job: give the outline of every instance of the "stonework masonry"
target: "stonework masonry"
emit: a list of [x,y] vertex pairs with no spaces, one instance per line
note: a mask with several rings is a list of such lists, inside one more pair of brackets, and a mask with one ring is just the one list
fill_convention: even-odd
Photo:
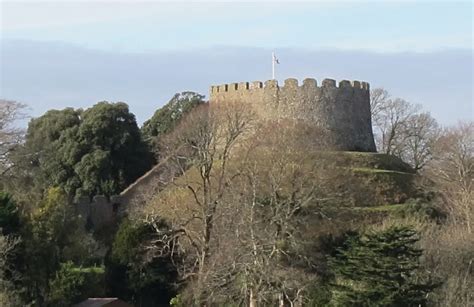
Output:
[[166,165],[168,160],[165,159],[158,164],[128,187],[119,194],[108,198],[101,195],[96,196],[91,200],[87,197],[80,198],[75,204],[76,212],[94,229],[100,229],[104,227],[109,227],[114,225],[116,221],[125,216],[130,212],[126,211],[131,208],[137,209],[141,208],[171,181],[175,174],[174,170]]
[[309,78],[304,80],[301,87],[296,79],[285,79],[283,86],[279,86],[277,80],[269,80],[264,83],[259,81],[225,84],[210,87],[210,103],[240,102],[247,103],[252,106],[258,115],[265,119],[289,118],[313,125],[323,131],[328,141],[329,149],[353,151],[376,152],[372,128],[370,106],[370,88],[367,82],[352,81],[342,80],[337,86],[335,80],[329,79],[324,79],[319,87],[316,80]]

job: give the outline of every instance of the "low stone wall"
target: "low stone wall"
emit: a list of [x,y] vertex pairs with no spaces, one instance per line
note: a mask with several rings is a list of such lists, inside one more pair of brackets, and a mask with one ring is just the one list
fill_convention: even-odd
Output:
[[104,196],[96,196],[91,200],[86,197],[81,199],[75,204],[77,212],[90,223],[93,229],[98,229],[112,225],[120,218],[128,214],[128,208],[138,209],[143,206],[172,180],[174,173],[171,167],[167,163],[166,159],[154,167],[144,175],[137,180],[118,195],[108,198]]

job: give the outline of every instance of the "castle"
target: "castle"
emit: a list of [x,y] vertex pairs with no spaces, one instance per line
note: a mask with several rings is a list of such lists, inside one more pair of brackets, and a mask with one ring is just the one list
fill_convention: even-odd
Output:
[[[313,125],[321,129],[330,141],[328,149],[370,152],[376,152],[371,122],[370,97],[369,84],[365,82],[341,80],[337,86],[336,81],[331,79],[324,79],[319,87],[315,79],[305,79],[300,87],[296,79],[286,79],[283,86],[279,86],[276,80],[270,80],[263,83],[259,81],[227,84],[210,87],[210,105],[227,102],[246,103],[252,106],[258,115],[265,119],[289,118]],[[157,193],[162,189],[174,174],[166,167],[166,160],[157,165],[118,195],[107,199],[102,196],[95,196],[92,202],[88,199],[82,199],[77,204],[77,210],[96,227],[113,224],[117,217],[123,215],[129,206],[138,206],[147,202],[148,197]]]
[[335,80],[329,79],[324,79],[319,87],[316,80],[307,78],[300,87],[296,79],[286,79],[283,86],[279,86],[277,80],[269,80],[264,83],[258,81],[226,84],[211,86],[209,104],[231,101],[250,104],[261,117],[266,119],[289,118],[313,125],[321,129],[328,140],[330,149],[349,151],[376,152],[372,129],[370,103],[370,91],[368,82],[351,81],[343,80],[337,86]]

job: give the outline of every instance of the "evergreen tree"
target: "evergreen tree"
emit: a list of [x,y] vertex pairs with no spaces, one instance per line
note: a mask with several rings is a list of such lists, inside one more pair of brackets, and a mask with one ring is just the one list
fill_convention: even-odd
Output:
[[71,197],[103,195],[111,196],[118,193],[146,172],[151,166],[152,156],[143,140],[134,115],[130,113],[127,104],[119,102],[115,103],[101,102],[84,111],[68,108],[60,111],[54,110],[48,111],[42,116],[31,121],[28,127],[25,143],[16,155],[16,163],[19,167],[19,173],[30,179],[24,189],[29,191],[35,191],[39,199],[51,187],[61,187]]
[[106,278],[109,288],[109,295],[121,297],[123,299],[133,302],[135,306],[165,306],[176,293],[177,272],[170,255],[157,255],[147,252],[146,246],[151,245],[155,238],[155,234],[154,230],[150,225],[138,222],[133,222],[125,218],[120,224],[114,239],[110,253],[106,260]]
[[197,106],[203,104],[205,96],[194,92],[184,92],[180,93],[176,93],[166,105],[156,111],[152,117],[144,123],[141,130],[145,141],[152,147],[155,152],[159,154],[160,149],[159,146],[160,137],[163,135],[172,131],[183,117],[191,111]]
[[18,232],[20,225],[19,214],[17,205],[9,194],[0,191],[0,229],[3,234],[7,235]]
[[336,255],[329,260],[330,267],[335,275],[335,283],[331,284],[332,296],[332,302],[334,306],[424,306],[426,302],[426,295],[436,287],[432,282],[421,282],[418,272],[419,268],[419,259],[423,252],[414,246],[418,240],[417,233],[409,227],[402,226],[390,228],[381,232],[371,233],[364,235],[354,235],[348,238],[341,248],[337,249]]

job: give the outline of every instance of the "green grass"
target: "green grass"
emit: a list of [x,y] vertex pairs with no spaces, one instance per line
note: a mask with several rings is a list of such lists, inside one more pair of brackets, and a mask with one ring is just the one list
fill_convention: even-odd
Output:
[[98,266],[96,267],[77,267],[73,268],[73,271],[78,272],[84,273],[88,273],[103,274],[105,271],[104,267]]
[[394,156],[381,153],[352,152],[327,152],[320,154],[327,155],[331,158],[336,160],[340,166],[355,168],[366,169],[372,169],[389,170],[402,172],[407,173],[416,173],[409,165],[405,163],[400,159]]
[[371,168],[365,167],[352,167],[350,169],[356,172],[372,173],[383,174],[383,173],[390,174],[395,174],[410,175],[414,175],[411,173],[401,171],[384,169]]
[[403,209],[406,205],[407,204],[392,204],[390,205],[386,205],[371,207],[353,207],[352,209],[357,211],[376,212],[391,212]]

